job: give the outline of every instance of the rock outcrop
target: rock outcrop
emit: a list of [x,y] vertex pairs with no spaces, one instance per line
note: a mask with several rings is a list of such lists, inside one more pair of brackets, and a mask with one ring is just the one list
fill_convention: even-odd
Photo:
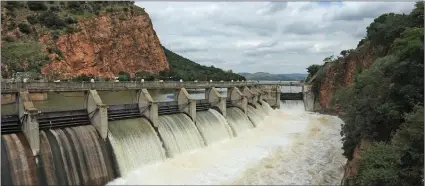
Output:
[[138,72],[148,72],[156,74],[169,68],[167,60],[160,42],[154,30],[150,19],[147,13],[143,15],[117,14],[106,14],[105,14],[78,21],[77,31],[73,33],[59,36],[56,40],[52,39],[50,35],[45,35],[41,37],[40,41],[46,45],[46,53],[49,46],[51,48],[56,47],[64,55],[52,54],[49,55],[51,62],[42,68],[41,73],[47,75],[60,78],[69,78],[85,74],[98,77],[111,77],[115,76],[120,72],[126,72],[132,75]]

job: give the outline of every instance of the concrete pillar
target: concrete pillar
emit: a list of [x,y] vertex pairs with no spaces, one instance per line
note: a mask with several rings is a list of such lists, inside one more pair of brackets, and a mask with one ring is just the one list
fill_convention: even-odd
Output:
[[138,106],[140,110],[140,114],[143,116],[144,116],[150,120],[155,127],[158,127],[158,107],[157,103],[153,100],[147,89],[142,89],[138,91],[138,99],[137,97],[138,102]]
[[280,108],[280,98],[281,90],[279,85],[276,85],[274,89],[275,89],[276,97],[276,102],[275,104],[276,108]]
[[315,96],[313,92],[312,93],[311,85],[304,85],[303,88],[303,99],[306,112],[307,111],[314,111],[314,100]]
[[225,118],[226,116],[226,97],[222,96],[216,89],[215,87],[210,87],[212,88],[207,88],[205,92],[205,97],[209,102],[211,105],[211,107],[217,107]]
[[30,94],[26,91],[21,91],[17,94],[16,98],[17,97],[16,101],[18,106],[18,115],[22,122],[22,130],[28,141],[32,150],[34,156],[38,155],[39,151],[39,143],[40,145],[39,136],[39,125],[37,121],[36,116],[38,113],[38,111],[34,106],[30,98]]
[[188,114],[195,123],[196,119],[196,100],[191,97],[185,88],[181,88],[177,93],[177,94],[175,97],[176,100],[179,106],[179,110],[184,113]]
[[247,98],[248,102],[249,103],[255,105],[256,108],[258,106],[257,99],[257,95],[247,87],[244,87],[242,92],[245,97]]
[[230,87],[232,88],[228,88],[227,95],[228,99],[230,99],[235,106],[239,108],[245,113],[247,113],[247,105],[248,101],[247,99],[237,87]]
[[99,93],[95,90],[90,90],[86,92],[85,92],[87,112],[88,112],[91,124],[96,128],[100,136],[105,140],[107,136],[108,128],[108,124],[107,105],[102,103],[102,101],[98,94]]
[[258,89],[255,87],[251,87],[250,89],[253,93],[255,97],[254,100],[255,98],[254,102],[256,103],[260,103],[258,102],[262,101],[263,98],[262,97],[263,92],[259,89]]

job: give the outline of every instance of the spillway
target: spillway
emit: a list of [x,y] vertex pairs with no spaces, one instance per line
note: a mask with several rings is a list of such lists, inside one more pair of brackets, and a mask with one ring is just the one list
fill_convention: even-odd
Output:
[[[343,166],[346,160],[342,155],[340,129],[342,121],[337,117],[313,113],[304,111],[304,107],[302,101],[281,102],[281,109],[275,110],[262,120],[257,127],[244,132],[232,139],[216,145],[212,145],[192,153],[184,153],[166,161],[141,167],[127,176],[108,183],[108,185],[131,185],[135,184],[146,185],[217,185],[221,184],[228,185],[338,185],[343,175]],[[229,125],[232,126],[231,118],[236,107],[227,108],[227,117]],[[252,112],[257,110],[251,108]]]
[[242,110],[236,107],[231,107],[226,109],[227,114],[226,117],[227,121],[231,128],[234,134],[234,136],[237,136],[248,130],[252,128],[254,128],[254,126],[247,116],[244,114]]
[[18,133],[14,134],[1,135],[1,169],[2,167],[1,176],[1,185],[35,185],[39,184],[38,177],[36,171],[36,163],[31,151],[28,143],[25,137],[22,133]]
[[173,114],[169,115],[165,115],[159,116],[159,125],[158,129],[159,133],[163,140],[166,151],[168,156],[172,157],[183,152],[190,151],[195,149],[202,148],[205,144],[196,126],[188,116],[184,114]]
[[259,126],[262,122],[265,117],[266,117],[266,113],[260,105],[259,108],[254,108],[253,106],[249,105],[247,107],[247,114],[249,118],[255,126]]
[[261,103],[261,105],[263,109],[263,112],[264,110],[266,114],[271,114],[269,113],[273,112],[273,108],[271,108],[269,104],[266,102],[262,100],[260,101]]
[[40,185],[102,185],[116,177],[110,150],[105,142],[98,136],[97,132],[93,126],[89,125],[87,126],[82,126],[69,128],[59,129],[40,131],[40,147],[39,170],[41,176]]
[[304,114],[306,111],[305,112],[304,102],[301,100],[284,100],[286,101],[281,101],[280,105],[282,110],[289,111],[293,114],[300,115],[300,114]]
[[220,113],[213,109],[208,109],[210,110],[206,111],[197,112],[196,121],[196,125],[198,126],[200,133],[204,140],[207,145],[214,143],[212,142],[221,141],[233,137],[233,133],[226,120]]
[[148,120],[144,118],[136,118],[134,119],[128,119],[109,122],[109,132],[108,137],[110,141],[118,166],[121,175],[124,175],[137,167],[153,162],[163,160],[167,157],[163,148],[162,143]]

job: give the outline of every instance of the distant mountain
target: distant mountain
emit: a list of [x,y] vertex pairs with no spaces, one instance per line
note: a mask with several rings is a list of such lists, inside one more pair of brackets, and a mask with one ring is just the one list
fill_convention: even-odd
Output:
[[296,73],[292,73],[290,74],[280,74],[285,76],[287,77],[290,78],[297,80],[304,80],[308,75],[309,74]]
[[245,77],[246,79],[251,80],[260,80],[279,81],[288,81],[301,80],[306,78],[308,74],[295,73],[291,74],[272,74],[264,72],[259,72],[255,73],[238,73],[241,75]]

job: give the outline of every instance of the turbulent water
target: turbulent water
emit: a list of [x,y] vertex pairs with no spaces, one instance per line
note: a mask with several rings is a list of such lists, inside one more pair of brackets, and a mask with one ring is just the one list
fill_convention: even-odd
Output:
[[255,126],[259,126],[263,121],[264,117],[266,116],[266,114],[261,106],[258,107],[258,109],[253,107],[254,106],[248,105],[247,108],[247,114],[249,118]]
[[172,157],[183,152],[188,151],[194,150],[200,148],[204,146],[204,142],[198,130],[195,125],[192,121],[187,115],[183,114],[173,114],[171,115],[167,115],[159,116],[159,125],[158,129],[161,136],[164,142],[165,147],[169,157]]
[[144,118],[137,118],[133,119],[129,119],[116,121],[109,121],[109,130],[108,137],[111,143],[121,176],[124,175],[138,167],[153,162],[163,160],[166,158],[165,151],[160,140],[155,131],[149,122],[149,121]]
[[231,107],[226,109],[226,117],[227,121],[231,128],[234,134],[234,136],[237,136],[250,129],[254,127],[252,123],[246,115],[247,114],[244,114],[242,110],[236,107]]
[[128,184],[160,184],[164,185],[171,184],[219,184],[278,185],[299,184],[318,185],[322,184],[331,185],[339,184],[343,174],[343,166],[345,159],[342,155],[341,144],[339,132],[342,121],[336,117],[305,112],[301,101],[290,101],[281,104],[281,109],[272,111],[269,116],[264,118],[258,127],[247,130],[236,137],[189,153],[184,153],[165,161],[141,167],[124,177],[115,180],[109,183],[111,185]]
[[210,109],[207,111],[196,112],[196,125],[197,125],[202,136],[204,140],[207,145],[214,143],[212,142],[220,141],[231,138],[233,135],[232,131],[229,126],[226,120],[220,113],[213,109]]
[[260,101],[262,105],[261,105],[266,114],[269,114],[273,112],[273,110],[267,102],[260,100],[262,101]]

